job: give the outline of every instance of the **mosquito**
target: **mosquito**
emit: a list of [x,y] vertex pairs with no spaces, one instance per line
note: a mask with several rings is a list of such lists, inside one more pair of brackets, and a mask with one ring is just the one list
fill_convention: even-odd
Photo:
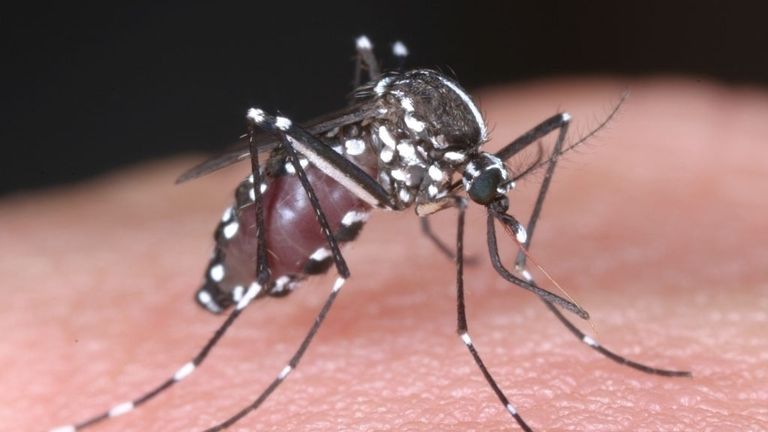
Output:
[[[486,208],[487,246],[493,267],[501,278],[538,296],[561,323],[585,345],[614,361],[650,374],[674,377],[689,377],[691,372],[661,369],[640,364],[608,350],[572,324],[563,311],[588,320],[588,312],[572,301],[538,286],[527,268],[527,254],[559,157],[585,141],[589,135],[569,145],[564,145],[571,118],[566,112],[553,115],[493,154],[480,149],[489,137],[483,116],[470,95],[452,78],[432,69],[401,69],[409,50],[400,42],[394,43],[392,52],[401,68],[382,74],[369,38],[362,36],[356,39],[355,89],[346,108],[298,126],[289,119],[252,107],[247,113],[248,131],[227,151],[186,171],[176,182],[185,182],[246,159],[251,162],[251,174],[236,187],[234,204],[226,209],[215,231],[215,249],[195,298],[205,310],[217,314],[229,311],[229,315],[200,351],[165,381],[136,399],[114,405],[103,413],[81,422],[56,428],[55,432],[77,432],[136,409],[193,373],[253,299],[288,296],[303,280],[335,268],[338,275],[316,319],[290,360],[255,400],[206,432],[222,431],[261,406],[297,366],[351,274],[340,248],[357,237],[373,209],[400,211],[414,208],[426,236],[456,264],[457,333],[502,406],[525,432],[532,430],[496,382],[473,343],[468,328],[463,280],[465,207],[472,201]],[[508,213],[509,195],[518,180],[541,168],[545,172],[527,226]],[[458,214],[455,250],[447,246],[430,230],[429,215],[451,208]],[[557,133],[554,146],[547,156],[539,143],[537,158],[525,168],[515,172],[504,163],[551,133]],[[513,270],[508,269],[499,257],[496,224],[510,232],[519,249]],[[607,123],[618,110],[619,103],[597,130]]]

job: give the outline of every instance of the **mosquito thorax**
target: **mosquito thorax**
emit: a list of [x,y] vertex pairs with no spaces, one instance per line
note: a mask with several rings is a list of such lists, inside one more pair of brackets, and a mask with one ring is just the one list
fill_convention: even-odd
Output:
[[361,88],[356,95],[361,98],[371,98],[375,101],[377,114],[367,125],[372,147],[379,157],[378,181],[389,191],[400,210],[415,204],[433,202],[450,194],[453,174],[466,164],[469,155],[476,154],[478,147],[486,140],[487,130],[483,117],[469,95],[455,81],[436,71],[425,69],[418,69],[400,74],[389,74]]
[[464,168],[462,175],[462,179],[465,190],[470,198],[474,201],[482,205],[487,206],[502,199],[506,198],[507,193],[514,187],[514,183],[509,179],[509,174],[504,164],[499,158],[492,154],[484,152],[480,152],[469,161]]

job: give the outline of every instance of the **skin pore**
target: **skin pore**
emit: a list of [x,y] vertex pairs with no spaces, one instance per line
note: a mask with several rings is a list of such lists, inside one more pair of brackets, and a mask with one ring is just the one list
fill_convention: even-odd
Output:
[[[613,351],[653,366],[693,371],[693,379],[649,376],[606,360],[571,336],[534,296],[503,281],[488,264],[483,210],[474,204],[467,216],[466,252],[475,262],[464,269],[469,326],[475,346],[520,414],[537,430],[768,430],[768,272],[767,231],[768,92],[671,79],[631,83],[632,93],[616,118],[586,145],[564,157],[556,173],[531,249],[532,256],[591,314],[595,329],[568,314],[579,326]],[[173,178],[200,158],[187,157],[145,164],[80,184],[5,198],[0,204],[0,272],[3,276],[0,349],[0,426],[9,430],[42,430],[88,417],[161,383],[197,352],[224,318],[206,313],[192,301],[212,248],[212,232],[247,163],[175,188]],[[357,241],[344,250],[352,275],[300,365],[264,405],[229,430],[237,431],[426,430],[459,431],[519,430],[488,387],[456,333],[455,267],[420,233],[417,218],[409,211],[400,214],[375,212]],[[311,279],[287,298],[254,301],[203,365],[185,381],[137,410],[91,430],[98,431],[198,431],[225,419],[254,399],[282,368],[297,347],[332,286],[334,274]],[[627,83],[594,79],[537,83],[475,92],[493,137],[487,148],[498,148],[559,109],[574,115],[570,140],[587,133],[608,113]],[[541,173],[510,193],[511,212],[525,222]],[[448,210],[434,218],[434,229],[451,246],[455,241],[455,212]],[[514,242],[498,229],[507,265],[514,263]],[[556,290],[537,269],[531,269],[540,286]],[[525,167],[526,158],[508,163],[512,169]]]

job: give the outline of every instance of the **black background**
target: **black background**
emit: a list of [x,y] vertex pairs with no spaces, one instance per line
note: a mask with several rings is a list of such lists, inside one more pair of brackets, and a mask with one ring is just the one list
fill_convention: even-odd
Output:
[[306,2],[252,2],[221,5],[191,5],[187,3],[158,3],[151,6],[71,3],[54,6],[33,5],[0,13],[2,54],[0,132],[1,159],[0,194],[80,179],[135,161],[186,151],[213,151],[230,143],[244,128],[244,112],[252,105],[279,111],[299,121],[342,106],[351,84],[355,36],[369,34],[385,64],[393,41],[402,38],[411,50],[410,65],[452,69],[465,87],[570,74],[684,74],[727,83],[768,84],[768,7],[746,2],[526,2]]

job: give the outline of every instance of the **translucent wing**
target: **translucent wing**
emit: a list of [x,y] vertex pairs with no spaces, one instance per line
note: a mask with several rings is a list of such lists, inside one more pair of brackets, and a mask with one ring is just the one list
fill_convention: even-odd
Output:
[[[301,127],[315,136],[349,124],[358,122],[364,119],[375,115],[375,106],[370,100],[359,103],[353,104],[343,109],[314,119],[302,124]],[[211,158],[189,169],[176,179],[176,183],[182,183],[205,175],[246,159],[250,158],[248,135],[241,135],[237,141],[222,153]],[[279,141],[272,134],[261,133],[255,136],[255,143],[260,153],[266,153],[275,148]]]

